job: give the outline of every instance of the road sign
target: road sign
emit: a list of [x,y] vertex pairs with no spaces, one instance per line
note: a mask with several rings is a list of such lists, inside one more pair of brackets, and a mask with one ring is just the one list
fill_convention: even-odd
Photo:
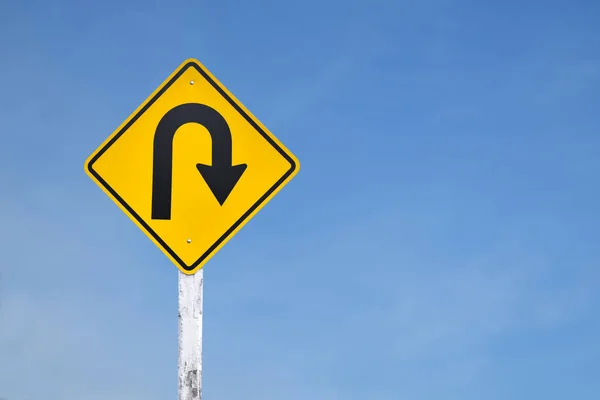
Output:
[[86,160],[85,171],[104,191],[177,266],[185,274],[194,274],[269,201],[284,186],[295,176],[299,169],[299,163],[295,156],[276,138],[197,60],[190,59],[181,64],[117,130]]

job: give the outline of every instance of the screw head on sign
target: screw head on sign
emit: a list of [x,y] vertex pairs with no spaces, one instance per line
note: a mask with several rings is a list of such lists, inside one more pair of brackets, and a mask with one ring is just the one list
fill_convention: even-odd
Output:
[[187,242],[188,244],[191,243],[192,240],[191,239],[187,239]]
[[194,85],[195,82],[192,80],[190,81],[190,85]]

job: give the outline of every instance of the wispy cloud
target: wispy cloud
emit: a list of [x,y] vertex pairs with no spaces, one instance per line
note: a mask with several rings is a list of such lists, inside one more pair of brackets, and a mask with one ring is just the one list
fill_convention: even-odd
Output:
[[373,58],[382,52],[386,47],[390,45],[388,39],[384,36],[373,22],[365,19],[356,23],[342,26],[344,34],[340,35],[339,43],[330,44],[331,48],[317,50],[310,58],[313,62],[303,63],[311,68],[301,68],[288,74],[287,83],[281,88],[277,88],[271,96],[272,100],[267,104],[269,124],[275,128],[293,119],[300,118],[312,109],[318,109],[327,101],[327,97],[341,90],[350,90],[353,81],[369,79],[368,67],[373,64]]
[[[433,0],[422,6],[387,1],[302,3],[292,10],[286,5],[248,3],[242,11],[231,2],[167,7],[127,5],[107,29],[108,11],[120,8],[103,2],[102,11],[54,5],[50,21],[44,8],[22,6],[8,15],[13,23],[3,27],[7,62],[1,64],[0,124],[7,133],[0,138],[0,239],[3,257],[0,266],[0,394],[9,400],[160,399],[176,396],[176,269],[83,173],[83,159],[122,119],[169,67],[202,50],[214,72],[254,111],[275,133],[286,130],[305,167],[286,195],[254,220],[212,260],[206,271],[205,332],[205,397],[217,400],[460,399],[594,398],[598,356],[599,256],[597,249],[598,191],[593,182],[598,173],[595,104],[598,75],[593,8],[577,5],[560,10],[525,10],[513,1],[491,6]],[[363,78],[358,97],[353,85]]]

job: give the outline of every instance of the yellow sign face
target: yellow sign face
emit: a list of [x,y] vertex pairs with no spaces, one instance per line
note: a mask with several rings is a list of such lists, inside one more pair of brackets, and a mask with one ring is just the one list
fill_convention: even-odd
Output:
[[104,191],[177,266],[183,273],[194,274],[271,199],[285,185],[295,176],[299,169],[299,161],[209,72],[197,60],[187,60],[165,80],[161,86],[86,160],[85,171]]

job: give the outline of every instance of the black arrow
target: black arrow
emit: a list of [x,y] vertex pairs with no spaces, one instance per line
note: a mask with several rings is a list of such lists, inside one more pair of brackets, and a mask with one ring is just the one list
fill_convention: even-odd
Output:
[[232,141],[230,129],[224,118],[214,109],[206,105],[194,103],[187,103],[175,107],[166,113],[160,121],[157,127],[154,138],[153,161],[152,219],[170,220],[171,215],[173,141],[176,131],[183,125],[187,123],[197,123],[205,127],[210,132],[212,143],[212,166],[201,164],[195,165],[219,203],[223,205],[247,167],[246,163],[232,166]]

